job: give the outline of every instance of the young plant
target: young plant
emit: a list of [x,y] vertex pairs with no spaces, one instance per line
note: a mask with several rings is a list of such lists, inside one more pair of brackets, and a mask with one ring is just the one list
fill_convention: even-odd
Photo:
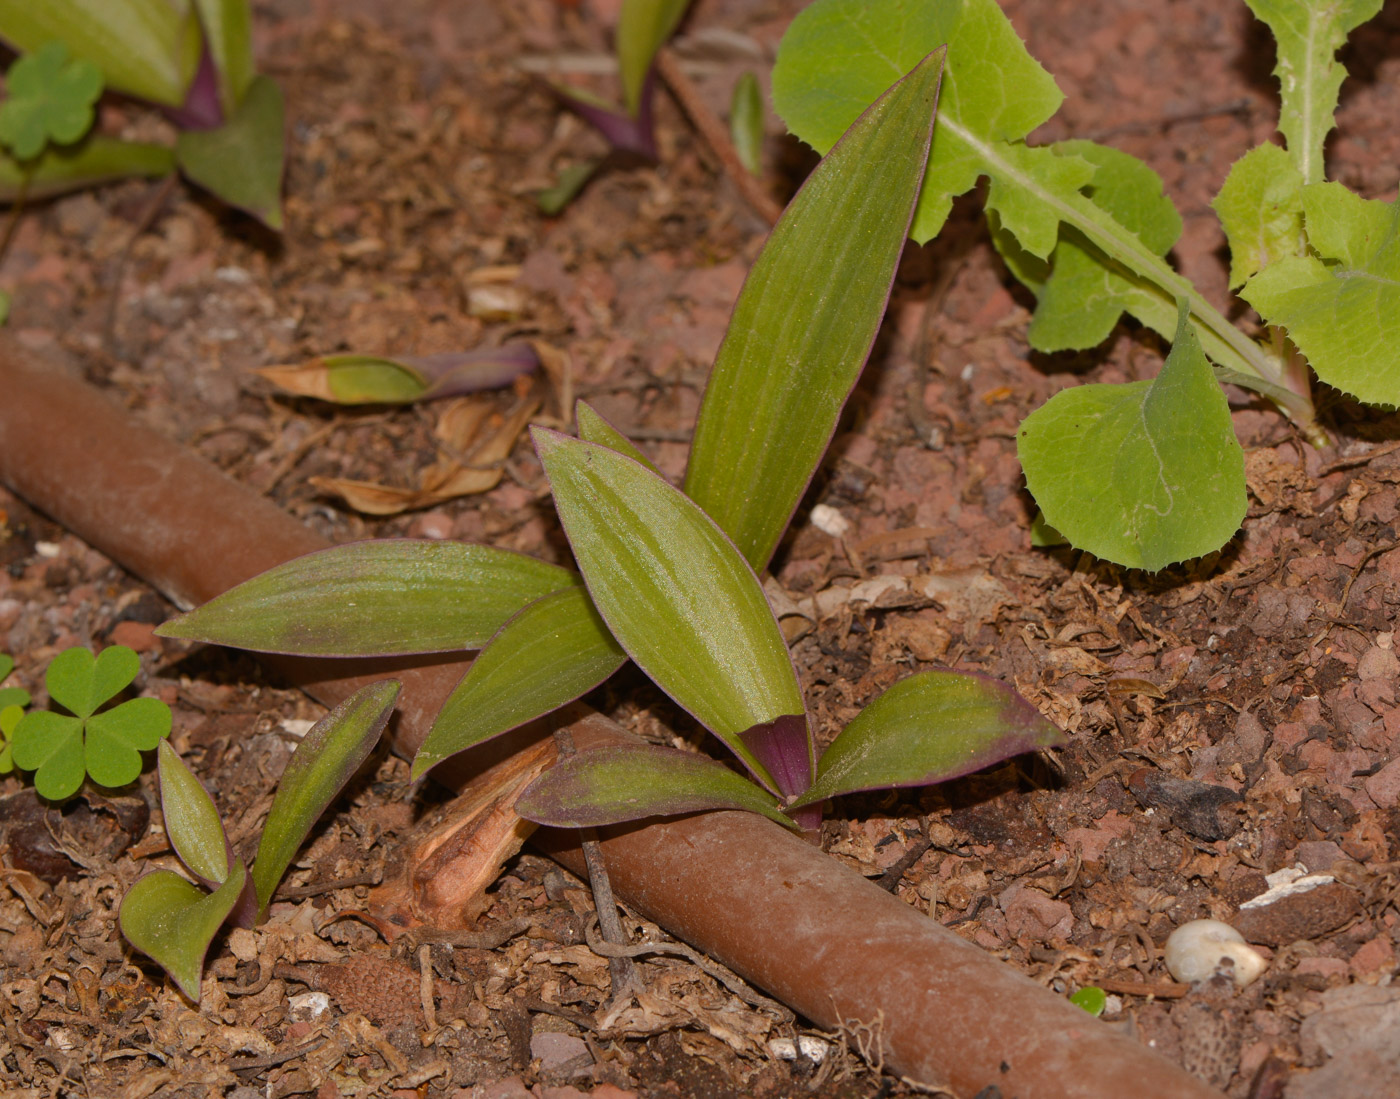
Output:
[[[282,224],[280,194],[284,152],[282,95],[274,82],[256,73],[251,54],[251,9],[247,0],[197,0],[179,5],[157,0],[0,0],[0,37],[23,54],[7,75],[9,98],[0,109],[0,139],[10,152],[0,158],[0,198],[21,203],[24,197],[57,193],[129,176],[160,176],[178,168],[190,181],[278,230]],[[92,134],[92,106],[103,87],[161,106],[180,130],[174,146],[127,142]]]
[[120,930],[129,942],[163,967],[185,994],[198,1003],[204,957],[213,938],[228,919],[245,928],[262,922],[278,885],[315,822],[338,795],[371,752],[391,714],[400,686],[393,680],[368,685],[334,709],[307,732],[283,772],[250,870],[235,856],[209,793],[166,741],[160,744],[158,770],[164,823],[171,845],[194,881],[171,870],[157,869],[141,877],[124,896],[119,911]]
[[988,222],[1008,268],[1038,299],[1028,339],[1040,351],[1088,348],[1105,340],[1125,311],[1175,344],[1159,379],[1122,386],[1087,385],[1063,391],[1026,419],[1018,434],[1019,456],[1044,521],[1074,545],[1119,564],[1153,570],[1214,551],[1235,534],[1246,510],[1243,454],[1232,432],[1225,395],[1208,375],[1206,357],[1214,364],[1214,381],[1242,386],[1270,399],[1315,443],[1325,439],[1316,424],[1307,366],[1323,381],[1369,404],[1400,404],[1400,359],[1395,355],[1397,204],[1364,200],[1323,179],[1323,151],[1345,72],[1334,56],[1349,32],[1379,12],[1382,0],[1247,0],[1277,37],[1285,149],[1266,143],[1235,164],[1215,204],[1232,251],[1231,282],[1270,325],[1257,340],[1231,323],[1165,261],[1182,225],[1155,172],[1129,155],[1083,140],[1031,147],[1024,138],[1054,114],[1063,98],[1050,75],[1032,58],[994,0],[816,0],[794,20],[781,45],[773,78],[775,107],[794,133],[823,152],[892,79],[930,49],[947,43],[949,85],[939,105],[938,131],[911,236],[921,244],[939,233],[955,197],[986,177]]
[[105,710],[100,708],[130,685],[140,670],[138,654],[123,646],[111,646],[95,657],[87,648],[70,648],[54,658],[46,672],[46,686],[51,700],[68,709],[69,715],[42,709],[24,714],[11,732],[10,747],[14,766],[35,772],[34,783],[38,794],[55,801],[65,800],[77,791],[86,775],[102,786],[118,787],[134,781],[142,770],[141,752],[153,749],[172,729],[169,706],[155,698],[134,698]]
[[916,202],[928,153],[944,53],[936,51],[920,61],[856,122],[809,179],[776,227],[744,286],[706,391],[683,493],[661,479],[631,443],[586,405],[578,406],[580,441],[537,430],[537,447],[582,576],[503,551],[447,543],[371,542],[335,548],[292,561],[159,628],[161,634],[271,651],[345,656],[485,648],[440,713],[414,764],[414,773],[578,698],[631,658],[741,760],[755,783],[698,755],[648,748],[580,753],[526,793],[522,812],[555,823],[592,823],[718,807],[749,808],[795,827],[814,825],[821,801],[848,791],[937,781],[1059,739],[1058,732],[1009,689],[980,676],[935,671],[901,681],[849,726],[819,760],[792,662],[758,581],[821,459],[879,328]]

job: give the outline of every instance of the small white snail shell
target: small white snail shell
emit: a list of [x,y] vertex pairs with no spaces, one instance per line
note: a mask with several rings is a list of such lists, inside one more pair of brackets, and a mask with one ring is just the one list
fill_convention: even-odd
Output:
[[1173,931],[1166,942],[1164,953],[1167,967],[1174,979],[1184,983],[1195,983],[1208,980],[1219,972],[1232,977],[1239,988],[1246,987],[1259,977],[1267,966],[1265,959],[1245,942],[1241,934],[1228,924],[1216,920],[1202,919],[1188,922]]

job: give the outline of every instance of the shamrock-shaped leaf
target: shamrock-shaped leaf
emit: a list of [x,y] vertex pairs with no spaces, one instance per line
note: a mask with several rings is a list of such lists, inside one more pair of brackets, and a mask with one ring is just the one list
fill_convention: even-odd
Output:
[[19,768],[35,771],[35,787],[43,797],[61,801],[76,792],[86,773],[103,786],[121,786],[134,780],[141,771],[141,751],[154,749],[171,728],[169,707],[155,699],[134,699],[99,714],[96,710],[130,684],[139,670],[139,657],[129,648],[114,645],[95,657],[88,649],[72,648],[56,656],[46,672],[46,683],[51,699],[71,711],[74,717],[43,710],[26,714],[16,726],[13,739],[13,761]]
[[7,146],[18,160],[26,160],[38,155],[50,140],[58,144],[69,144],[78,140],[91,128],[94,118],[94,105],[101,93],[103,82],[100,70],[88,60],[69,58],[68,48],[60,41],[51,41],[16,61],[7,74],[8,97],[0,106],[0,142]]
[[211,941],[237,902],[243,890],[246,874],[242,860],[237,860],[219,890],[209,893],[170,870],[156,870],[137,881],[124,897],[119,912],[119,923],[123,935],[134,947],[151,957],[166,970],[185,994],[198,1003],[204,958]]

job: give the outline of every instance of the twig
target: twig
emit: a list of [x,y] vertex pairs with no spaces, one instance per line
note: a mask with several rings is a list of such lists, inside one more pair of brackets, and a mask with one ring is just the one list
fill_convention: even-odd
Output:
[[242,1059],[231,1059],[226,1066],[236,1073],[261,1071],[284,1064],[316,1049],[327,1040],[325,1036],[320,1036],[307,1043],[291,1050],[265,1056]]
[[382,872],[372,871],[367,873],[294,887],[283,886],[275,892],[274,899],[283,900],[303,899],[344,888],[349,888],[362,885],[373,886],[380,885],[382,878]]
[[776,224],[783,210],[764,190],[761,183],[743,166],[724,126],[706,104],[670,49],[663,46],[656,55],[655,70],[666,84],[687,116],[720,161],[725,173],[754,211],[770,225]]

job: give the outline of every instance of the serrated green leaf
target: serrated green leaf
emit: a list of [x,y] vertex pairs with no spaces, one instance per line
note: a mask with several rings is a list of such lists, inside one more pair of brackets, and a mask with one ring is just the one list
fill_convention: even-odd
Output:
[[202,39],[184,4],[151,0],[0,0],[0,35],[24,52],[34,52],[50,41],[63,41],[75,57],[89,60],[99,68],[109,89],[171,107],[180,107],[199,60]]
[[895,86],[855,123],[808,179],[774,229],[744,285],[710,377],[695,430],[685,489],[730,537],[755,569],[764,569],[828,445],[845,402],[866,361],[882,319],[920,185],[938,93],[942,52],[914,57],[908,77],[895,73]]
[[763,783],[772,788],[772,777],[740,738],[750,728],[783,715],[804,713],[803,700],[783,638],[753,571],[716,524],[690,499],[643,466],[607,448],[536,428],[531,432],[554,494],[558,513],[595,605],[615,638],[648,676],[735,752]]
[[230,205],[251,214],[273,230],[282,230],[281,190],[285,156],[283,95],[275,82],[266,76],[255,76],[236,111],[216,130],[182,131],[177,138],[175,152],[181,171],[193,182]]
[[797,826],[778,809],[777,799],[753,783],[709,757],[668,748],[648,745],[601,748],[579,753],[561,761],[529,785],[514,807],[524,818],[549,826],[577,828],[594,827],[659,816],[733,808],[759,813],[791,829]]
[[1277,43],[1277,61],[1274,73],[1280,84],[1281,107],[1279,129],[1287,141],[1288,151],[1305,183],[1320,182],[1324,175],[1324,142],[1334,126],[1334,114],[1346,70],[1336,59],[1336,51],[1345,43],[1348,33],[1380,12],[1383,0],[1245,0],[1254,15],[1269,26]]
[[237,860],[224,883],[214,893],[208,893],[171,870],[156,870],[139,879],[124,896],[119,912],[119,925],[127,942],[159,963],[188,997],[198,1003],[204,958],[211,942],[238,901],[246,876],[243,861]]
[[88,718],[102,705],[131,684],[140,670],[140,659],[134,651],[124,646],[111,646],[95,657],[90,650],[79,647],[69,648],[55,657],[46,671],[46,686],[51,698],[82,718]]
[[579,436],[583,440],[605,446],[632,459],[653,472],[659,472],[651,461],[624,435],[585,401],[578,401],[576,405],[576,418]]
[[230,867],[230,855],[227,837],[214,802],[202,784],[165,739],[158,746],[158,771],[162,812],[165,829],[175,851],[187,868],[212,889],[227,880]]
[[46,711],[32,711],[24,715],[16,726],[12,738],[12,757],[16,767],[35,772],[34,779],[35,788],[41,796],[56,801],[66,800],[81,786],[85,773],[81,719]]
[[7,774],[14,770],[12,735],[24,713],[21,705],[0,703],[0,774]]
[[259,923],[265,914],[281,878],[316,821],[331,804],[375,746],[391,714],[401,685],[395,680],[383,680],[362,688],[315,724],[302,739],[282,775],[259,844],[252,873],[257,895]]
[[623,0],[616,33],[616,51],[627,110],[634,116],[639,113],[644,83],[656,53],[674,31],[689,5],[690,0]]
[[322,656],[395,655],[469,650],[482,646],[529,601],[580,582],[577,573],[510,551],[450,541],[384,539],[343,545],[303,556],[267,571],[194,610],[156,628],[159,635],[262,651]]
[[142,766],[141,752],[154,749],[171,730],[171,712],[166,704],[154,698],[136,698],[92,716],[85,722],[85,758],[87,772],[98,784],[109,787],[118,787],[133,781],[139,776]]
[[1274,262],[1301,254],[1307,249],[1303,226],[1302,177],[1286,151],[1274,144],[1264,144],[1249,151],[1232,166],[1218,195],[1212,203],[1228,240],[1231,254],[1230,287],[1236,289]]
[[736,83],[731,99],[729,116],[730,136],[739,160],[752,175],[763,176],[762,153],[765,131],[764,108],[762,94],[756,77],[750,72],[745,72]]
[[1237,530],[1246,510],[1243,453],[1233,431],[1227,403],[1201,350],[1183,304],[1173,349],[1156,380],[1119,385],[1085,385],[1062,391],[1024,421],[1018,433],[1018,452],[1030,489],[1046,520],[1075,546],[1122,565],[1156,571],[1167,565],[1218,550]]
[[1308,241],[1321,258],[1295,257],[1274,264],[1254,277],[1240,294],[1270,323],[1283,327],[1323,381],[1368,403],[1391,406],[1400,404],[1400,237],[1400,201],[1389,203],[1363,199],[1336,182],[1304,186],[1302,197]]
[[78,144],[70,146],[49,146],[34,160],[23,165],[7,154],[0,153],[0,202],[13,202],[22,194],[28,199],[49,197],[129,177],[153,177],[167,175],[175,170],[174,153],[169,147],[163,145],[122,141],[100,135],[91,135]]
[[94,106],[102,91],[102,75],[96,65],[83,59],[70,59],[67,47],[60,41],[52,41],[16,60],[6,75],[6,98],[0,105],[0,140],[18,159],[27,161],[38,155],[50,141],[61,145],[76,142],[91,128],[94,120]]
[[256,68],[253,60],[251,34],[252,12],[248,0],[193,0],[218,79],[220,101],[225,119],[234,114],[256,76]]
[[863,710],[834,740],[819,760],[817,777],[807,793],[793,801],[790,810],[856,791],[927,785],[964,775],[1022,753],[1062,743],[1064,735],[1012,689],[988,676],[932,670],[898,681]]
[[429,735],[412,762],[414,779],[446,758],[561,707],[603,682],[626,661],[626,652],[616,643],[583,587],[572,587],[547,595],[523,608],[484,648],[437,715]]

